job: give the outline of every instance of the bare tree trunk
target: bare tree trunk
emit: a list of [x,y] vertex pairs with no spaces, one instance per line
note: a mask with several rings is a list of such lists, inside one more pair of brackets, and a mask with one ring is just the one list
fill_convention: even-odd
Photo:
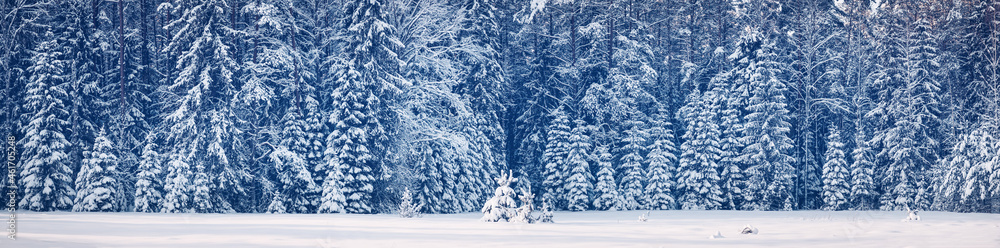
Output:
[[120,119],[118,123],[119,127],[119,141],[117,145],[121,146],[123,142],[124,132],[124,124],[126,112],[125,85],[125,66],[124,59],[125,51],[124,28],[124,23],[123,4],[122,0],[118,0],[117,5],[118,14],[119,48],[119,60],[120,86]]
[[[299,116],[302,117],[301,98],[301,85],[299,73],[299,62],[297,58],[293,59],[294,69],[294,75],[296,83],[296,105]],[[296,30],[295,25],[293,20],[291,27],[291,41],[294,52],[293,53],[297,52]],[[292,8],[288,7],[289,17],[292,17]]]

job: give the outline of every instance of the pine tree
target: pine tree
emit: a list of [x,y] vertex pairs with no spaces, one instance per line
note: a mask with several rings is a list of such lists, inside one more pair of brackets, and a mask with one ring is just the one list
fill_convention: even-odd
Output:
[[594,178],[590,171],[590,152],[591,144],[590,138],[586,133],[587,129],[590,129],[583,120],[575,120],[576,127],[574,127],[569,138],[569,147],[567,156],[565,162],[568,169],[566,172],[567,177],[563,187],[567,203],[567,209],[573,211],[584,211],[590,208],[589,204],[591,203],[590,197],[593,190],[593,184]]
[[209,175],[204,165],[199,164],[195,166],[195,169],[191,186],[192,190],[192,203],[191,207],[194,212],[199,213],[209,213],[216,211],[212,200],[211,189],[212,185],[209,179]]
[[506,135],[504,130],[501,126],[505,109],[504,103],[505,99],[506,78],[503,73],[500,54],[501,44],[500,40],[501,32],[498,22],[499,18],[496,0],[463,0],[461,10],[465,15],[456,39],[461,42],[464,49],[460,49],[455,62],[465,66],[462,80],[452,91],[468,99],[470,107],[473,109],[477,125],[475,129],[481,132],[481,136],[488,142],[484,146],[488,148],[481,152],[485,158],[484,162],[488,168],[506,168]]
[[875,74],[876,85],[880,87],[880,103],[867,115],[875,117],[886,126],[877,131],[872,141],[880,148],[878,157],[888,162],[879,172],[881,193],[880,204],[882,210],[925,209],[929,204],[929,198],[927,173],[938,159],[939,133],[937,128],[941,123],[939,118],[940,92],[938,50],[934,42],[935,28],[932,24],[932,17],[917,6],[908,3],[894,6],[884,25],[885,32],[881,41],[886,47],[881,55],[885,68]]
[[[670,124],[662,114],[653,115],[651,122],[652,124],[649,132],[655,141],[647,148],[649,152],[646,159],[647,170],[645,194],[648,198],[647,203],[647,209],[656,210],[665,210],[674,209],[676,204],[672,191],[675,186],[674,178],[677,162],[673,140],[674,139]],[[662,108],[659,112],[665,112]]]
[[1000,163],[1000,156],[997,155],[1000,150],[1000,142],[995,135],[998,130],[996,124],[985,122],[980,126],[973,130],[968,136],[968,164],[957,168],[962,169],[966,169],[960,186],[961,198],[961,204],[964,209],[958,209],[963,210],[979,212],[996,212],[996,198],[997,194],[995,191],[1000,185],[997,180]]
[[[252,212],[252,201],[247,201],[247,189],[253,182],[245,156],[240,156],[245,148],[239,136],[243,131],[236,127],[237,117],[230,104],[237,90],[233,76],[238,67],[228,39],[231,28],[227,2],[220,0],[207,0],[192,2],[179,1],[174,6],[174,12],[180,16],[167,25],[167,30],[176,30],[164,51],[177,58],[174,72],[170,76],[171,81],[165,88],[168,92],[164,99],[163,120],[159,125],[165,129],[163,146],[164,156],[169,157],[168,171],[173,171],[173,177],[168,176],[168,181],[180,180],[187,173],[193,173],[193,178],[188,178],[191,184],[182,187],[193,187],[190,197],[193,205],[186,206],[197,212]],[[167,189],[168,195],[180,196],[181,188]],[[175,207],[183,206],[175,203],[163,211],[185,211]]]
[[315,213],[314,195],[318,192],[318,186],[316,186],[304,160],[296,153],[288,150],[285,146],[278,146],[269,156],[277,174],[276,182],[278,191],[268,208],[268,212],[273,213]]
[[463,212],[459,197],[455,194],[465,189],[457,181],[460,172],[457,163],[456,154],[451,146],[433,136],[433,133],[426,136],[418,136],[422,141],[415,145],[411,154],[414,158],[412,167],[415,171],[415,199],[424,204],[423,211],[429,213],[450,213]]
[[680,118],[686,122],[687,130],[683,137],[685,141],[681,145],[682,152],[678,168],[677,187],[681,209],[702,209],[707,210],[718,209],[723,201],[721,197],[722,193],[719,186],[718,162],[720,158],[719,139],[720,132],[716,123],[718,107],[713,105],[712,99],[716,96],[714,91],[709,91],[704,94],[694,91],[687,98],[687,102],[682,109]]
[[[344,37],[346,45],[344,49],[348,67],[338,78],[337,87],[332,93],[333,109],[329,121],[332,131],[326,140],[327,149],[324,153],[328,161],[327,170],[339,168],[343,177],[341,191],[345,197],[344,208],[347,213],[373,213],[378,211],[375,204],[380,200],[375,197],[383,192],[382,183],[385,163],[383,159],[386,149],[385,144],[389,144],[389,130],[392,126],[390,121],[394,119],[389,108],[392,99],[408,82],[399,76],[398,72],[400,63],[397,52],[401,44],[395,35],[394,27],[386,22],[385,1],[353,1],[346,4],[344,10],[349,16],[344,19],[343,26],[347,31]],[[331,199],[324,192],[324,200]]]
[[558,206],[562,206],[564,201],[563,195],[565,194],[563,186],[567,177],[565,174],[567,171],[566,158],[569,152],[570,147],[570,143],[569,139],[571,135],[570,123],[568,117],[561,107],[552,113],[553,117],[552,122],[549,126],[548,130],[545,153],[542,160],[545,164],[543,178],[545,179],[542,184],[544,188],[544,193],[542,197],[542,201],[549,202]]
[[618,153],[623,154],[619,161],[619,165],[617,171],[620,172],[619,177],[619,193],[622,198],[622,208],[625,210],[635,210],[643,208],[646,197],[644,190],[646,182],[644,167],[642,163],[644,160],[645,144],[648,138],[648,134],[645,130],[643,122],[636,120],[630,120],[625,123],[630,128],[624,131],[624,136],[622,140],[623,145],[620,147]]
[[147,135],[146,142],[137,171],[137,178],[135,184],[135,191],[133,201],[135,212],[145,212],[154,213],[160,211],[161,203],[163,196],[162,170],[161,159],[156,150],[157,148],[153,135]]
[[327,168],[325,166],[318,170],[318,173],[323,173],[323,181],[321,186],[322,192],[319,201],[318,213],[341,213],[345,211],[345,206],[346,198],[343,192],[343,185],[342,181],[343,175],[339,166]]
[[82,212],[115,212],[120,210],[121,206],[117,205],[117,191],[121,191],[118,179],[119,175],[117,170],[118,162],[118,157],[112,151],[113,144],[107,138],[103,129],[102,129],[96,138],[94,146],[91,150],[84,152],[84,159],[79,173],[76,179],[76,197],[74,204],[73,211]]
[[485,222],[497,222],[502,221],[506,222],[515,217],[515,210],[516,204],[513,198],[515,194],[514,190],[510,187],[510,184],[516,182],[518,180],[507,173],[502,173],[500,177],[496,178],[498,186],[492,198],[487,201],[481,211],[485,215],[480,219]]
[[788,134],[791,125],[788,121],[789,117],[785,96],[788,92],[784,82],[780,78],[780,69],[776,62],[775,45],[772,41],[763,38],[760,32],[753,28],[747,27],[743,34],[744,44],[755,44],[760,47],[754,51],[756,58],[750,61],[739,73],[750,89],[751,96],[748,100],[747,109],[748,113],[741,131],[747,141],[740,160],[750,166],[745,170],[748,186],[744,192],[745,199],[750,205],[745,209],[764,210],[790,210],[794,207],[793,196],[793,180],[796,170],[790,165],[796,161],[790,156],[793,143]]
[[164,188],[165,193],[160,211],[163,213],[187,213],[192,211],[191,206],[192,193],[190,189],[191,173],[190,166],[176,155],[171,158],[167,164],[167,174],[165,179]]
[[[742,135],[740,132],[740,112],[735,103],[730,103],[731,98],[729,95],[732,89],[728,81],[732,79],[732,74],[726,71],[722,71],[711,78],[710,82],[715,93],[715,100],[719,106],[719,130],[722,131],[719,142],[719,160],[718,164],[720,169],[719,175],[720,183],[719,188],[722,192],[722,209],[728,209],[733,210],[740,209],[742,201],[743,188],[745,184],[739,158],[743,148]],[[718,51],[719,54],[724,51]]]
[[610,154],[607,146],[599,146],[594,151],[594,155],[597,159],[598,170],[595,188],[593,205],[596,210],[621,210],[621,200],[617,184],[615,180],[615,171],[613,165],[613,155]]
[[826,162],[823,168],[823,191],[824,209],[829,210],[842,210],[847,208],[847,202],[851,191],[849,183],[850,179],[850,173],[847,169],[847,164],[845,159],[844,144],[841,140],[840,131],[836,126],[831,126],[830,134],[827,139],[827,151],[825,157]]
[[27,70],[26,74],[32,75],[25,88],[25,113],[21,118],[27,121],[20,131],[25,135],[20,144],[23,148],[20,169],[20,184],[23,188],[23,196],[18,204],[19,208],[34,211],[69,210],[73,205],[73,197],[77,194],[74,190],[70,156],[70,149],[72,145],[66,138],[70,131],[69,112],[63,101],[68,97],[65,87],[68,62],[64,60],[58,40],[52,32],[46,32],[43,41],[38,44],[31,59],[34,63]]
[[855,135],[855,147],[852,152],[853,162],[851,166],[851,189],[849,198],[851,202],[850,205],[852,210],[871,210],[876,208],[877,200],[877,193],[875,190],[875,182],[873,178],[875,165],[872,151],[863,132],[863,128],[859,127]]

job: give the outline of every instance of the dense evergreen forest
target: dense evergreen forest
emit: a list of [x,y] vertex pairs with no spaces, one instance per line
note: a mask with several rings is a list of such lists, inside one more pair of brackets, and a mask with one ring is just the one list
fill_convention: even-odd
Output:
[[12,159],[0,187],[16,187],[16,195],[0,194],[4,204],[14,196],[18,209],[34,211],[118,211],[184,213],[393,213],[403,198],[421,205],[420,213],[479,212],[502,180],[505,192],[534,193],[518,202],[569,211],[669,209],[777,210],[891,210],[914,209],[1000,213],[1000,0],[251,0],[0,0],[0,73],[2,96],[0,134],[13,136]]

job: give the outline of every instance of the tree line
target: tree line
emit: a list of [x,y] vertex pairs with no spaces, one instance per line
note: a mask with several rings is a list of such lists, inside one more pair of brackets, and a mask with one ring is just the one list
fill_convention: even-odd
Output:
[[663,209],[800,210],[932,209],[977,212],[1000,212],[999,127],[1000,24],[997,1],[813,0],[673,0],[651,1],[617,0],[175,0],[6,0],[0,3],[3,131],[18,138],[17,199],[19,209],[42,211],[377,213],[394,212],[406,190],[423,213],[477,212],[492,195],[502,171],[512,171],[511,187],[537,196],[530,205],[573,211]]

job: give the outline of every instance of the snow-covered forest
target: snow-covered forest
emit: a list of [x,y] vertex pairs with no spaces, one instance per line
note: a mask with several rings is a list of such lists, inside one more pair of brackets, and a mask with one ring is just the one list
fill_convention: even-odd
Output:
[[[402,202],[420,213],[502,212],[517,206],[541,206],[557,211],[658,210],[897,210],[910,209],[1000,213],[1000,0],[256,0],[0,0],[1,135],[15,137],[14,181],[4,172],[0,187],[17,186],[17,209],[43,211],[210,213],[395,213]],[[483,208],[488,201],[507,206],[500,210]],[[0,194],[5,204],[12,195]]]

